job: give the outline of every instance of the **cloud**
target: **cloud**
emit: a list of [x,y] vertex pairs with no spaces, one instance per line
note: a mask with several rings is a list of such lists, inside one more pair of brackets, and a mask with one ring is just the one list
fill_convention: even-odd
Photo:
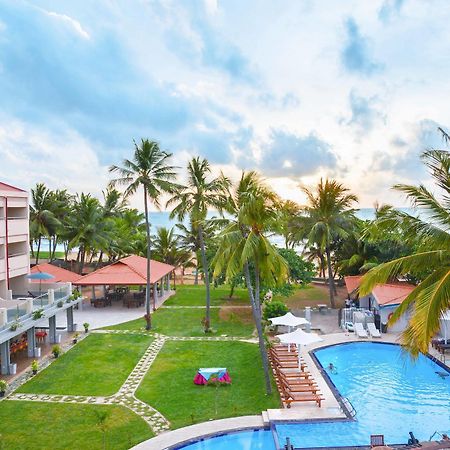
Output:
[[353,18],[348,18],[345,23],[346,37],[346,41],[343,49],[341,53],[341,61],[343,65],[348,72],[366,76],[370,76],[382,69],[382,65],[372,60],[370,49],[370,42],[368,38],[362,35],[356,22]]
[[313,133],[304,136],[300,136],[280,130],[272,130],[269,142],[263,145],[261,149],[261,158],[259,162],[258,167],[265,175],[275,177],[300,177],[304,175],[311,175],[321,168],[335,168],[337,161],[336,155],[332,152],[330,144],[322,140]]
[[419,177],[425,177],[426,173],[426,169],[420,159],[420,155],[427,149],[432,149],[447,148],[437,127],[445,128],[444,126],[430,119],[425,119],[412,126],[409,138],[402,138],[398,137],[394,138],[393,143],[394,147],[398,150],[395,154],[391,153],[378,154],[373,167],[377,170],[394,173],[398,176],[405,178],[416,184]]
[[54,12],[48,11],[43,10],[45,14],[47,14],[51,17],[53,17],[66,23],[70,25],[74,31],[75,31],[82,37],[85,39],[90,39],[90,35],[89,34],[82,26],[79,21],[76,20],[64,14],[59,14]]
[[43,182],[51,188],[66,188],[72,192],[84,191],[93,193],[99,196],[108,182],[107,167],[101,164],[92,145],[78,134],[70,130],[65,131],[58,134],[43,132],[29,123],[2,117],[0,128],[0,157],[2,173],[2,179],[28,190],[38,182]]
[[385,121],[385,116],[374,106],[378,100],[376,96],[368,98],[360,96],[352,89],[349,96],[349,100],[351,111],[351,116],[349,120],[344,123],[355,128],[359,136],[371,132],[372,130],[379,121]]
[[399,14],[401,9],[405,2],[405,0],[384,0],[384,1],[380,8],[378,12],[378,16],[379,20],[385,23],[389,22],[391,19]]
[[[166,42],[172,51],[185,62],[191,65],[200,65],[220,71],[226,74],[231,78],[250,83],[256,83],[258,76],[255,69],[239,47],[229,39],[217,24],[212,22],[210,16],[217,13],[217,3],[193,1],[184,5],[183,14],[169,7],[165,8],[161,5],[157,5],[157,10],[165,19],[167,26],[165,37]],[[183,8],[178,3],[178,9]]]

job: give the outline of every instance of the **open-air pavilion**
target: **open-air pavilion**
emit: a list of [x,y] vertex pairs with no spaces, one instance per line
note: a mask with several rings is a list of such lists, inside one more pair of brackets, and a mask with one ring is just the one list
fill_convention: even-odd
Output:
[[[105,306],[112,303],[111,301],[124,298],[124,305],[137,307],[143,304],[145,300],[145,287],[147,283],[146,271],[147,259],[136,255],[131,255],[111,264],[86,275],[73,283],[78,286],[88,286],[92,287],[92,298],[91,302],[96,306]],[[157,261],[151,260],[150,265],[150,276],[152,307],[155,311],[160,301],[170,289],[170,277],[176,268],[174,266]],[[99,298],[96,296],[95,287],[103,286],[103,296]],[[134,292],[131,296],[128,292],[129,286],[136,287],[141,287],[140,291]],[[126,298],[124,294],[128,294]]]

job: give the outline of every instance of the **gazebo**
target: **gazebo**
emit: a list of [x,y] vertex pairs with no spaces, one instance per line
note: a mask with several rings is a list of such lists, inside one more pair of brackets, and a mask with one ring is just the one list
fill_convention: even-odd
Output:
[[[147,259],[143,257],[135,255],[131,255],[97,270],[78,279],[72,284],[80,286],[92,286],[94,290],[96,286],[145,286],[147,283],[146,271]],[[170,276],[176,268],[174,266],[157,261],[151,259],[150,266],[150,283],[152,287],[153,308],[156,309],[158,291],[160,297],[164,296],[165,290],[170,291]]]

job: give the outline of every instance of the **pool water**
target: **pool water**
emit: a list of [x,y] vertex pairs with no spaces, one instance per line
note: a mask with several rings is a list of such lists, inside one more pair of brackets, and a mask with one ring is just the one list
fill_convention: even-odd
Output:
[[314,447],[368,445],[371,434],[384,434],[386,443],[395,444],[406,443],[409,437],[408,432],[412,431],[418,440],[428,440],[435,431],[446,432],[450,431],[450,376],[443,368],[425,356],[421,356],[414,362],[402,353],[399,346],[367,342],[348,343],[318,350],[314,353],[324,369],[331,363],[336,367],[335,373],[327,373],[341,395],[349,399],[356,411],[356,421],[348,422],[338,422],[291,424],[281,424],[276,426],[280,444],[285,442],[285,437],[290,437],[295,447]]
[[272,432],[265,430],[257,430],[253,431],[245,431],[234,433],[226,434],[209,439],[207,439],[182,447],[183,450],[276,450],[273,438]]

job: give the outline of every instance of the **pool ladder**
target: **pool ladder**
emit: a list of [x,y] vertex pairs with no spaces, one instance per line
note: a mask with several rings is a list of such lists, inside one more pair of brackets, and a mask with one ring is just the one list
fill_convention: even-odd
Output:
[[350,400],[346,397],[342,397],[343,403],[348,412],[353,419],[356,415],[356,411],[353,405]]

